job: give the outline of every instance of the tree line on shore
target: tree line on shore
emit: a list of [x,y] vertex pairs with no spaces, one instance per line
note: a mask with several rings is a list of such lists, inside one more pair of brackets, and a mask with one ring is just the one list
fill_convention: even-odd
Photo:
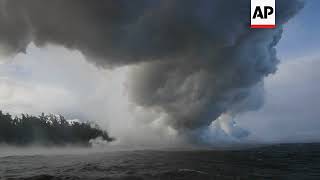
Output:
[[25,114],[21,114],[21,116],[16,116],[14,117],[8,113],[4,113],[0,110],[0,144],[23,146],[34,144],[49,146],[62,146],[69,145],[90,146],[90,140],[100,138],[105,141],[110,142],[114,140],[114,138],[110,137],[108,133],[95,124],[90,122],[78,122],[76,121],[70,122],[60,115],[46,114],[42,113],[40,116],[36,116]]

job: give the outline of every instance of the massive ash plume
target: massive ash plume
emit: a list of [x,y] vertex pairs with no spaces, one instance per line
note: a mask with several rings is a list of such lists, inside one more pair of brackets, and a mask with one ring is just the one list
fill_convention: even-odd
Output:
[[41,47],[49,43],[81,51],[89,60],[98,66],[107,67],[116,67],[126,65],[134,65],[129,80],[130,97],[137,105],[163,112],[167,115],[166,122],[178,130],[195,129],[209,126],[216,119],[222,114],[227,113],[232,115],[245,111],[257,109],[263,104],[263,78],[272,73],[276,72],[278,61],[275,47],[280,39],[282,32],[282,26],[303,6],[299,0],[277,0],[277,28],[270,30],[253,30],[249,28],[250,18],[250,0],[128,0],[0,0],[0,46],[5,50],[6,54],[13,54],[24,51],[30,41]]

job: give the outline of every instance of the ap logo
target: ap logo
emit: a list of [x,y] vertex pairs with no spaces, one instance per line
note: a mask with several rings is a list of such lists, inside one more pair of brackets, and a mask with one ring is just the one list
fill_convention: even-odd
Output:
[[251,0],[251,28],[275,28],[276,26],[276,15],[275,17],[276,11],[276,5],[275,0]]

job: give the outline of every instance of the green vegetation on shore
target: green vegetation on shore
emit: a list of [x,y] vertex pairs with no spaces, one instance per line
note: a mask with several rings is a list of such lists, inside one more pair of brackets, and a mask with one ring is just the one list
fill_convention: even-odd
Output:
[[1,110],[0,113],[0,144],[6,144],[11,145],[24,146],[34,144],[49,146],[62,146],[69,145],[90,146],[90,139],[101,138],[108,142],[115,140],[109,136],[107,132],[99,128],[99,126],[95,124],[88,122],[69,122],[61,115],[57,116],[52,114],[46,115],[43,113],[39,116],[34,116],[26,114],[21,114],[21,116],[17,116],[13,117],[9,113],[4,114]]

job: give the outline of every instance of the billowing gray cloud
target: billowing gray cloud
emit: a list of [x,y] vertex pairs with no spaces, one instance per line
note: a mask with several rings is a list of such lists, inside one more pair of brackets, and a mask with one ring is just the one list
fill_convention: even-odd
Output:
[[99,66],[108,67],[127,65],[135,65],[130,75],[129,86],[131,99],[138,105],[164,112],[168,115],[167,122],[178,130],[203,128],[209,125],[223,113],[235,114],[244,111],[258,109],[263,104],[263,78],[276,71],[278,62],[275,47],[280,39],[282,32],[282,25],[286,22],[303,6],[299,0],[277,0],[277,28],[270,30],[253,30],[249,28],[250,17],[250,0],[237,1],[233,0],[108,0],[30,0],[26,1],[18,0],[0,0],[0,44],[5,47],[7,53],[12,54],[23,51],[31,41],[40,46],[50,43],[81,51],[89,60]]

